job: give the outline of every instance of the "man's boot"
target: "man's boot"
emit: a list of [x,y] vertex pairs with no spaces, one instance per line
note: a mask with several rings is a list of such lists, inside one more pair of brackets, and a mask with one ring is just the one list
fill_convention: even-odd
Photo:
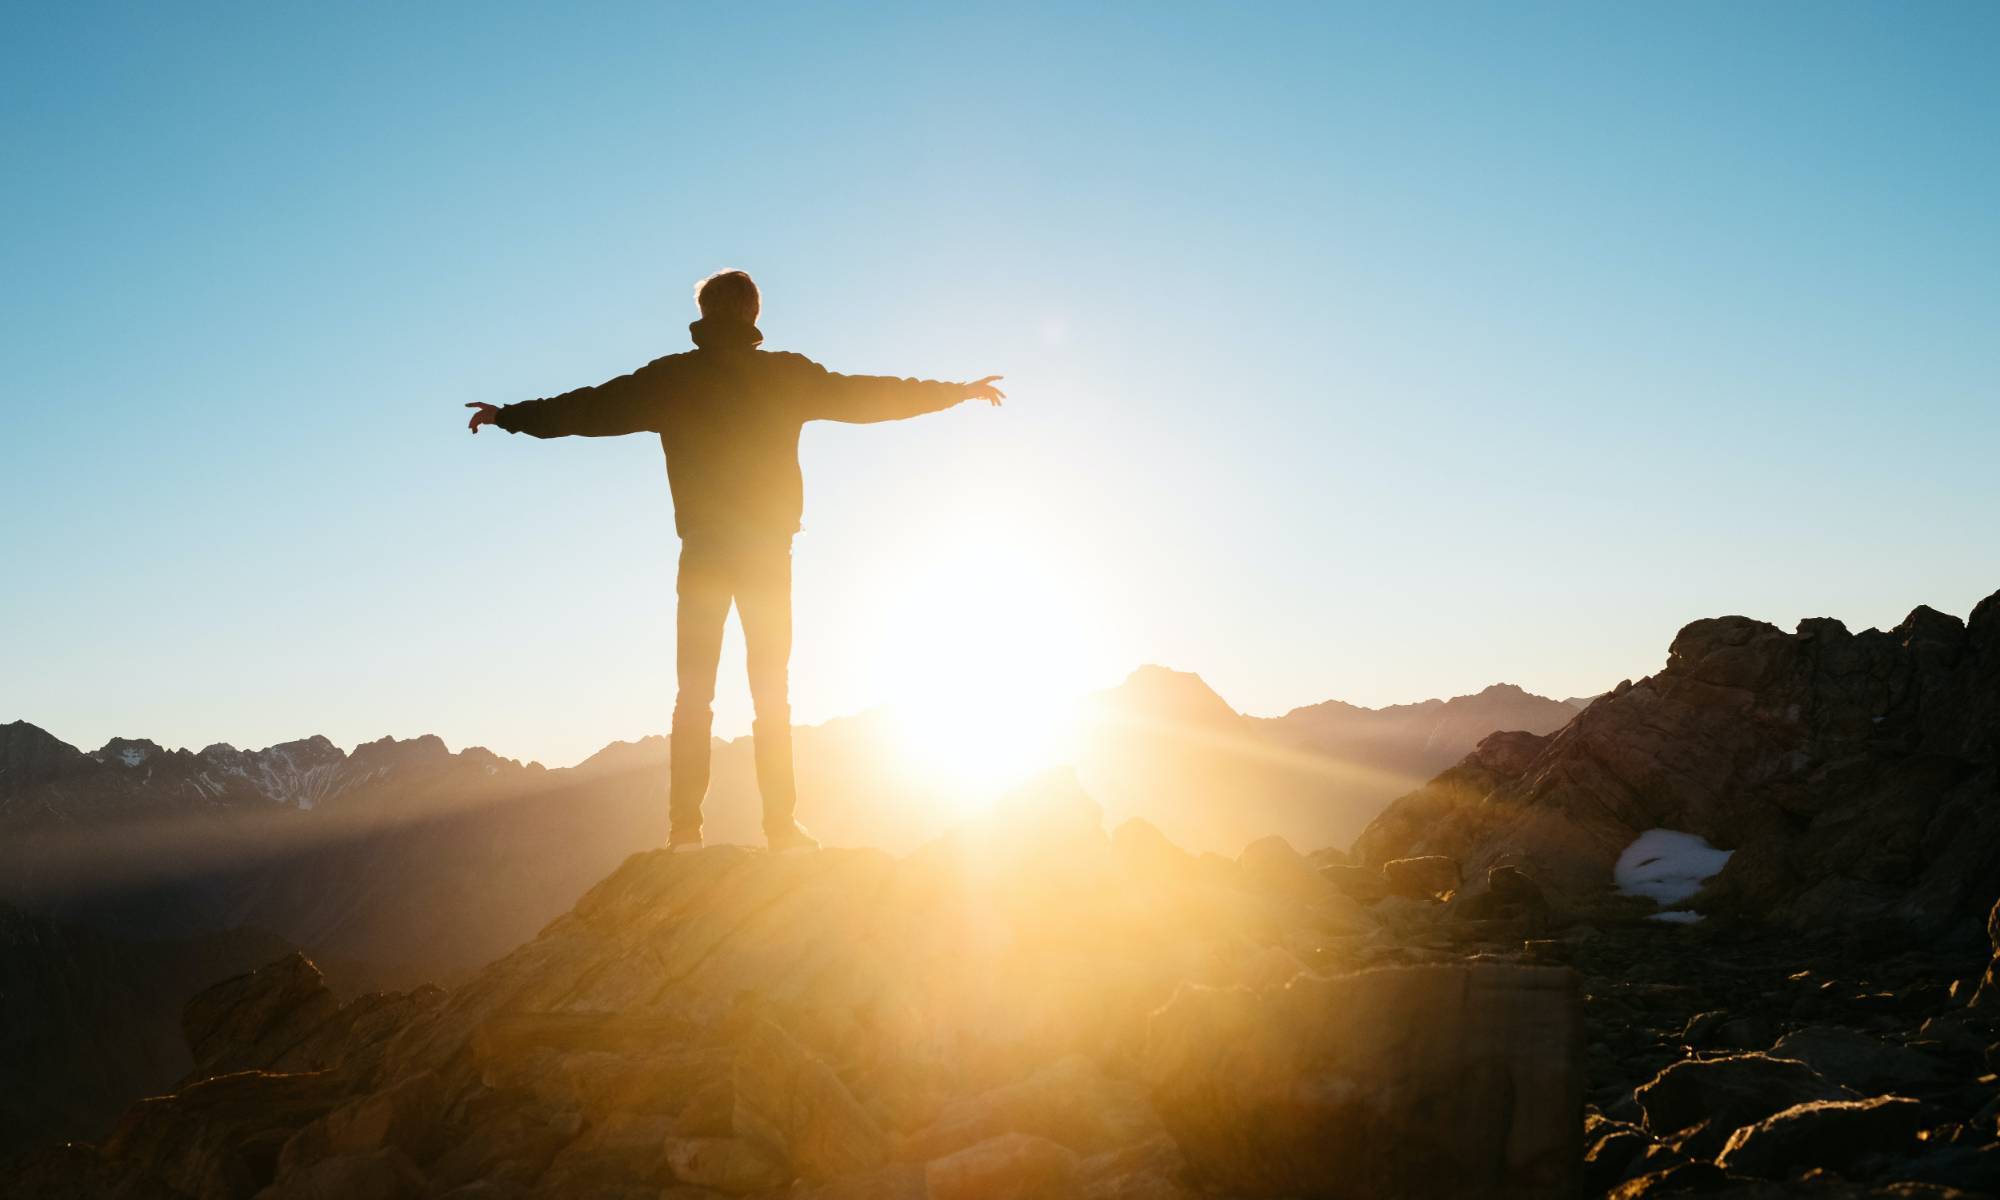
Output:
[[670,850],[700,849],[702,843],[702,806],[709,783],[710,769],[712,714],[684,714],[676,708],[670,739]]
[[777,852],[817,849],[820,844],[795,821],[796,792],[789,720],[775,721],[753,720],[753,737],[756,772],[764,809],[764,827],[769,848]]

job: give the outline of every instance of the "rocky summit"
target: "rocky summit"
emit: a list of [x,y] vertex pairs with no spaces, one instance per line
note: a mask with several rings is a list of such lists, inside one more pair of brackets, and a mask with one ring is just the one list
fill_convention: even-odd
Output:
[[1234,857],[1190,852],[1141,819],[1112,828],[1070,772],[1050,774],[974,822],[904,855],[841,848],[788,856],[730,846],[632,855],[536,936],[456,985],[338,999],[309,958],[294,953],[197,991],[182,1010],[186,1077],[132,1106],[96,1140],[32,1146],[0,1160],[0,1195],[227,1200],[482,1198],[1221,1198],[1778,1196],[1956,1198],[2000,1195],[2000,803],[1995,791],[2000,596],[1962,623],[1924,609],[1886,634],[1809,620],[1792,635],[1740,617],[1697,622],[1680,633],[1663,672],[1601,696],[1554,735],[1505,731],[1388,809],[1346,852],[1260,838]]
[[736,847],[634,856],[534,939],[448,994],[432,989],[335,1003],[305,959],[295,955],[196,995],[184,1021],[196,1071],[173,1092],[134,1105],[101,1144],[42,1150],[15,1158],[9,1178],[40,1195],[565,1197],[783,1195],[823,1197],[1545,1195],[1573,1190],[1582,1155],[1583,1004],[1575,973],[1561,965],[1403,953],[1378,920],[1298,854],[1273,839],[1235,859],[1187,854],[1139,821],[1106,835],[1094,804],[1063,774],[1014,799],[1007,819],[969,828],[900,859],[868,849],[781,856]]

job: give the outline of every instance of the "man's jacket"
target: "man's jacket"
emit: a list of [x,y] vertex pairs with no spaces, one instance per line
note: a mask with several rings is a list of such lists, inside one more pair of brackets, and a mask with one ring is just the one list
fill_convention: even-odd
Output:
[[679,536],[789,535],[798,531],[802,509],[802,482],[797,447],[803,423],[816,418],[859,423],[900,419],[947,408],[966,397],[964,384],[833,373],[800,354],[760,351],[761,334],[752,325],[701,320],[690,325],[697,349],[661,358],[605,384],[501,407],[494,420],[500,428],[537,437],[621,435],[649,430],[662,438]]

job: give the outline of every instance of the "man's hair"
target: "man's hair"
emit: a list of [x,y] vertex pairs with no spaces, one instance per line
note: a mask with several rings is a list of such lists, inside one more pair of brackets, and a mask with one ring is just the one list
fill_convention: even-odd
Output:
[[760,296],[757,286],[748,274],[741,270],[730,269],[707,276],[696,285],[695,296],[703,318],[741,321],[754,324],[760,312]]

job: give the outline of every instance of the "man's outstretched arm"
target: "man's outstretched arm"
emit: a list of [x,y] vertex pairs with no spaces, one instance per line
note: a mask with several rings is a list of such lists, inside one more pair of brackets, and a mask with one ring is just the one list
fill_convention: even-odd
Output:
[[560,395],[499,406],[475,402],[466,406],[475,410],[468,426],[475,435],[480,427],[491,424],[511,432],[542,438],[566,436],[614,436],[644,431],[659,432],[659,415],[667,397],[659,361],[600,385],[577,389]]
[[994,374],[972,383],[907,379],[883,376],[842,375],[809,363],[810,376],[807,394],[807,419],[827,419],[853,423],[868,423],[906,418],[945,409],[969,399],[983,399],[996,406],[1004,400],[1006,394],[992,384],[1002,377]]

